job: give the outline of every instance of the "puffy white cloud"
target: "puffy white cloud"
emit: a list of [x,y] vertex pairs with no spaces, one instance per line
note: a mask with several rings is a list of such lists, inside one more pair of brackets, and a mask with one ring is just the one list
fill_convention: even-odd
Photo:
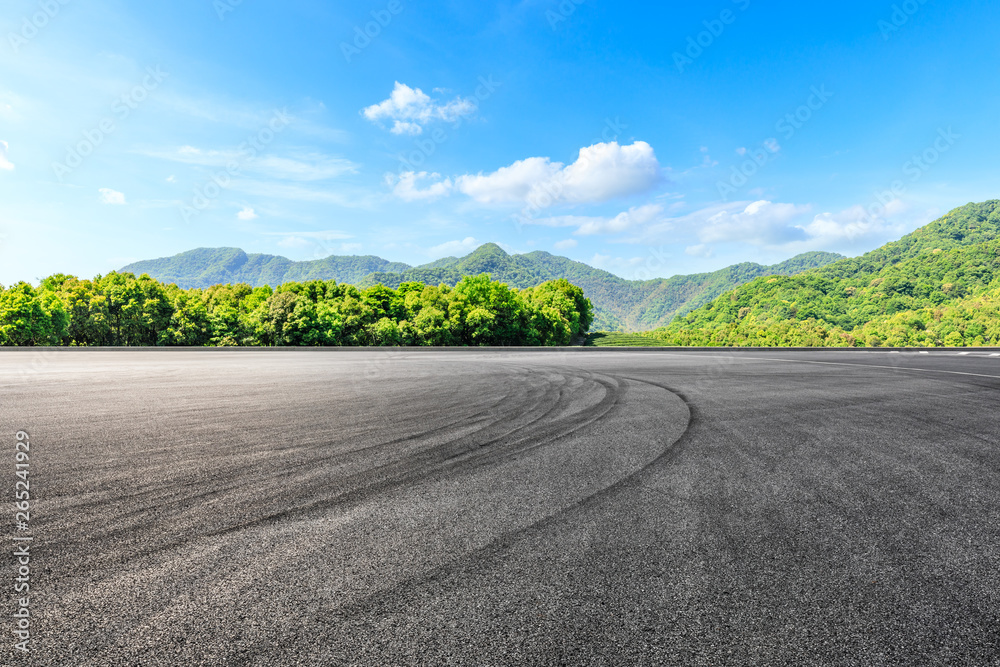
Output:
[[252,207],[247,206],[237,213],[237,218],[240,220],[247,221],[259,218],[255,211]]
[[503,167],[489,175],[464,175],[455,180],[460,191],[478,201],[486,204],[525,202],[534,195],[538,198],[546,193],[546,189],[561,170],[562,164],[553,163],[547,158],[535,158],[518,161],[507,167]]
[[661,169],[652,147],[646,142],[638,141],[623,147],[616,142],[600,143],[581,149],[577,160],[568,166],[545,157],[534,157],[518,161],[489,174],[465,175],[456,179],[455,185],[458,190],[482,203],[518,203],[544,209],[558,203],[593,203],[645,192],[657,184],[662,178]]
[[429,248],[428,253],[433,256],[438,258],[448,256],[465,256],[483,244],[473,237],[469,236],[462,240],[457,240],[451,241]]
[[9,160],[8,156],[9,144],[5,141],[0,140],[0,169],[5,170],[13,170],[15,167]]
[[578,243],[575,239],[567,239],[555,243],[553,247],[560,250],[571,249],[577,247]]
[[[777,245],[805,238],[802,229],[789,224],[809,211],[809,207],[761,200],[747,204],[743,203],[734,205],[736,210],[728,209],[720,210],[701,220],[697,230],[698,239],[703,243],[724,242],[744,242],[762,245]],[[696,215],[691,222],[698,220]]]
[[100,188],[99,190],[101,201],[102,203],[110,205],[126,205],[125,195],[121,192],[108,188]]
[[458,97],[450,101],[442,102],[433,99],[418,88],[412,88],[397,81],[389,98],[377,104],[364,108],[361,114],[371,122],[393,121],[391,132],[395,134],[420,134],[423,130],[423,126],[434,120],[453,122],[463,116],[472,115],[478,108],[475,100]]
[[566,200],[576,202],[587,202],[604,201],[616,197],[640,193],[648,190],[661,180],[660,166],[649,143],[640,141],[628,146],[619,146],[616,142],[597,144],[581,150],[578,160],[564,170],[567,191]]
[[899,236],[906,233],[911,226],[904,219],[909,208],[899,199],[895,199],[883,205],[875,205],[867,208],[857,205],[835,214],[825,212],[817,215],[807,224],[799,226],[808,236],[824,245],[830,245],[840,243],[853,243],[857,241],[874,237],[882,238]]
[[[398,176],[389,174],[386,179],[387,184],[392,187],[394,195],[405,201],[432,200],[447,195],[452,190],[453,184],[450,179],[439,180],[441,174],[425,172],[405,172]],[[419,182],[421,181],[438,179],[425,189],[420,189]]]
[[410,122],[396,120],[391,131],[394,134],[403,135],[401,134],[416,135],[422,134],[423,128],[418,124]]

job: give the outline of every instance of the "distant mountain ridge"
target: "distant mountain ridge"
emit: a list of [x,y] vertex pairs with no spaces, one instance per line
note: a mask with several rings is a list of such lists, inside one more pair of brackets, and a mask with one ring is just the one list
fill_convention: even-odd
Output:
[[595,308],[594,330],[648,330],[667,325],[675,318],[708,303],[721,294],[761,276],[776,275],[793,275],[809,269],[822,267],[844,257],[835,253],[812,252],[799,255],[774,266],[742,263],[709,273],[643,281],[630,281],[580,262],[541,251],[511,256],[496,244],[487,243],[463,258],[449,257],[416,267],[371,256],[332,256],[319,260],[296,262],[280,256],[247,253],[237,248],[201,248],[165,258],[136,262],[124,267],[120,271],[138,274],[146,273],[161,282],[174,283],[183,288],[204,288],[215,284],[246,283],[252,286],[270,285],[274,287],[288,281],[331,280],[363,287],[381,284],[394,288],[405,282],[456,285],[464,275],[490,274],[491,278],[521,289],[563,277],[583,289]]
[[204,288],[215,284],[246,283],[255,287],[265,285],[276,287],[284,282],[333,279],[338,282],[352,284],[377,271],[398,272],[412,268],[407,264],[389,261],[373,256],[334,256],[312,261],[295,261],[279,256],[263,254],[248,254],[238,248],[199,248],[169,257],[135,262],[124,267],[119,271],[137,274],[145,273],[162,282],[177,284],[181,288]]

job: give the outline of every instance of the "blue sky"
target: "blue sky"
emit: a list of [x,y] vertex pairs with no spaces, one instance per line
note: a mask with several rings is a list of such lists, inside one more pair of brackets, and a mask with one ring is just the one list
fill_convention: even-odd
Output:
[[415,264],[466,252],[494,240],[511,252],[550,251],[635,279],[712,270],[741,261],[772,263],[811,249],[856,255],[899,237],[958,205],[1000,197],[999,4],[991,2],[906,2],[766,3],[756,0],[677,3],[526,0],[491,2],[184,0],[139,3],[120,0],[7,0],[0,15],[0,282],[31,281],[59,271],[90,278],[130,262],[208,246],[230,246],[306,260],[333,254],[371,254]]

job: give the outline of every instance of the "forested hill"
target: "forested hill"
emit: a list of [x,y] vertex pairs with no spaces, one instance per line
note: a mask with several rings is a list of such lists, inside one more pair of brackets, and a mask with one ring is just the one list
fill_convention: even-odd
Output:
[[792,277],[761,278],[723,295],[651,336],[672,344],[693,345],[928,346],[1000,345],[1000,201],[995,200],[962,207],[900,239],[862,256],[844,260]]
[[244,283],[256,287],[267,285],[275,288],[284,283],[314,280],[335,280],[339,283],[355,284],[371,273],[379,271],[403,271],[410,268],[408,264],[391,262],[375,256],[331,256],[320,260],[296,262],[280,256],[261,254],[248,254],[238,248],[199,248],[170,257],[141,261],[123,267],[119,272],[140,275],[145,273],[162,282],[175,284],[183,289],[208,287],[219,284],[233,284]]
[[448,257],[415,268],[376,257],[332,256],[322,260],[298,262],[271,255],[247,254],[238,248],[198,249],[171,257],[134,263],[120,270],[138,275],[145,273],[158,280],[187,288],[232,283],[276,287],[285,281],[334,280],[364,288],[380,283],[394,289],[404,282],[456,285],[463,277],[485,273],[515,288],[524,289],[550,280],[565,279],[583,288],[595,309],[594,329],[647,330],[666,325],[675,317],[707,303],[724,292],[760,276],[789,275],[828,264],[843,257],[833,253],[807,253],[770,267],[752,263],[740,264],[709,273],[643,281],[630,281],[580,262],[541,251],[520,255],[511,255],[489,242],[464,258]]

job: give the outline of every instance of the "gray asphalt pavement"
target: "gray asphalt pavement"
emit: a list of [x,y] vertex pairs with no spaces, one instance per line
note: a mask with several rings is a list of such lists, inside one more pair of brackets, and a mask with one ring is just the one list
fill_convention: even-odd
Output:
[[[986,352],[750,351],[646,351],[577,349],[542,351],[452,350],[118,350],[0,351],[0,488],[11,515],[5,522],[3,665],[1000,665],[1000,359]],[[31,541],[31,654],[13,650],[16,563],[10,546],[19,534]],[[31,531],[13,530],[15,433],[30,433]]]

